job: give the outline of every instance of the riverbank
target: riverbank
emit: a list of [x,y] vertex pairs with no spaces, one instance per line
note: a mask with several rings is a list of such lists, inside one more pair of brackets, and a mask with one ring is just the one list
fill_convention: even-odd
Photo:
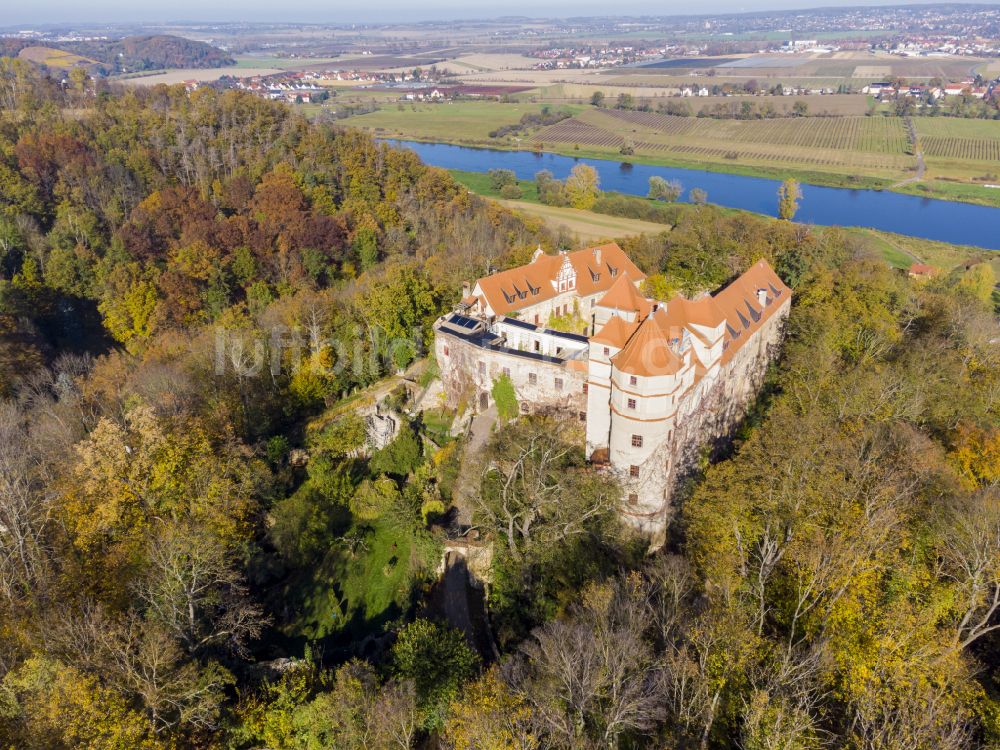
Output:
[[[696,188],[707,193],[707,200],[716,205],[772,216],[777,214],[777,195],[781,180],[677,167],[666,167],[544,152],[484,149],[409,141],[392,141],[398,145],[410,148],[428,164],[467,173],[483,173],[479,180],[488,180],[484,173],[496,168],[509,169],[522,182],[524,199],[532,200],[533,185],[528,185],[539,171],[550,171],[556,179],[565,179],[576,164],[584,161],[598,171],[601,188],[606,191],[644,197],[648,193],[649,179],[654,176],[678,181],[683,189],[682,200],[690,200],[691,191]],[[796,219],[803,223],[826,226],[856,226],[957,245],[973,246],[989,250],[1000,250],[1000,235],[994,229],[1000,219],[1000,209],[881,190],[804,185]],[[469,188],[483,193],[482,184]]]
[[[398,111],[382,110],[349,118],[345,124],[364,129],[381,138],[515,152],[543,152],[575,158],[598,158],[661,167],[689,169],[777,180],[792,178],[804,184],[827,187],[878,190],[991,207],[1000,207],[1000,191],[975,182],[991,171],[989,162],[966,161],[960,164],[937,158],[927,160],[925,176],[914,180],[918,168],[914,156],[907,157],[912,163],[901,163],[902,153],[853,150],[846,164],[836,164],[835,155],[844,152],[827,149],[812,150],[793,144],[810,134],[790,134],[787,147],[774,144],[756,146],[752,143],[734,143],[731,150],[720,142],[718,148],[705,150],[707,141],[691,134],[663,139],[654,152],[637,145],[633,154],[623,156],[614,138],[629,135],[629,123],[622,122],[620,132],[608,131],[608,145],[545,139],[546,129],[534,134],[526,132],[523,138],[491,136],[503,119],[483,102],[426,106],[429,113],[402,108]],[[498,106],[518,107],[509,116],[514,119],[539,107],[522,103]],[[566,110],[580,119],[597,116],[578,105]],[[795,120],[800,125],[815,122],[817,128],[835,118],[814,117]],[[718,125],[717,121],[705,119],[704,123]],[[696,118],[677,118],[700,122]],[[745,126],[745,121],[731,121]],[[870,118],[853,118],[867,122]]]
[[[559,226],[567,225],[571,217],[593,230],[606,227],[608,234],[593,233],[581,236],[581,240],[612,239],[656,230],[669,231],[670,224],[661,224],[591,211],[550,207],[540,203],[534,180],[519,180],[517,184],[522,189],[522,197],[516,201],[505,201],[493,186],[487,174],[457,170],[449,170],[453,177],[472,192],[544,221],[551,229],[558,230]],[[975,247],[923,239],[900,234],[862,227],[829,227],[821,231],[841,231],[849,235],[862,247],[880,256],[892,267],[906,269],[915,262],[924,263],[946,270],[972,263],[989,261],[1000,279],[1000,254]],[[635,196],[608,192],[607,195],[645,204],[654,202]],[[697,210],[693,204],[667,204],[677,212]],[[734,208],[716,207],[725,213],[761,214]]]

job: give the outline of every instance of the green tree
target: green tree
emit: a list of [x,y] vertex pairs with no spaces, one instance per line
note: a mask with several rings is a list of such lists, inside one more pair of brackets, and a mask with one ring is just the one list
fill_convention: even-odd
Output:
[[459,687],[474,675],[479,662],[477,655],[471,649],[460,631],[444,627],[425,619],[417,619],[401,630],[392,649],[392,672],[398,678],[414,681],[416,691],[417,705],[421,713],[423,725],[428,729],[439,729],[443,726],[449,703],[458,695]]
[[490,184],[493,190],[499,192],[506,186],[511,185],[516,185],[517,179],[515,172],[509,169],[496,168],[489,170],[488,174],[490,179]]
[[649,199],[670,202],[676,201],[680,196],[682,192],[681,182],[674,180],[669,181],[658,175],[654,175],[649,178],[649,190],[647,196]]
[[492,396],[497,408],[499,416],[502,421],[508,421],[517,417],[519,408],[515,388],[509,376],[502,375],[495,379],[492,388]]
[[601,107],[604,105],[605,97],[604,93],[600,91],[595,91],[592,95],[590,101],[591,105],[597,107]]
[[403,420],[396,438],[384,448],[376,452],[371,458],[369,464],[369,469],[373,476],[384,474],[403,479],[416,468],[423,458],[423,452],[421,442],[410,422]]
[[635,108],[634,97],[630,94],[622,92],[617,96],[616,108],[620,110],[631,110]]

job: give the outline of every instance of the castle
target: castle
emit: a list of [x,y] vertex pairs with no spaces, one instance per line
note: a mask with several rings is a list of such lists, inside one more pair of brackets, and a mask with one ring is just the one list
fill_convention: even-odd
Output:
[[[548,256],[539,248],[528,264],[484,277],[465,289],[460,305],[435,323],[435,351],[446,393],[453,403],[470,396],[478,410],[489,408],[494,381],[503,374],[512,380],[522,413],[553,411],[571,414],[586,423],[586,455],[621,479],[626,498],[625,516],[632,524],[653,535],[662,532],[669,518],[671,494],[680,478],[693,467],[703,446],[730,434],[759,390],[767,367],[780,346],[792,293],[763,259],[716,293],[691,299],[678,295],[665,302],[647,298],[639,290],[645,276],[616,243]],[[581,333],[567,333],[546,327],[555,317],[563,327],[576,327]]]

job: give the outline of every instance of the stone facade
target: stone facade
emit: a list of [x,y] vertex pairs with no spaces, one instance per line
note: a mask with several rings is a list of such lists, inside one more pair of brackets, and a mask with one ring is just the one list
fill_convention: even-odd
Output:
[[[595,257],[619,272],[594,271],[595,248],[559,256],[535,257],[530,265],[477,281],[475,295],[467,295],[459,312],[445,316],[436,323],[436,352],[444,387],[453,404],[465,398],[478,410],[489,408],[493,383],[502,374],[510,376],[523,412],[561,412],[585,420],[587,452],[593,462],[620,479],[626,498],[624,515],[632,524],[653,536],[661,534],[669,520],[671,492],[692,469],[703,447],[731,434],[759,390],[768,366],[779,351],[792,294],[763,260],[715,294],[690,300],[678,295],[666,302],[644,298],[638,290],[641,273],[623,270],[621,250],[604,245]],[[573,305],[584,313],[589,336],[559,333],[534,325],[534,309],[554,303]],[[495,311],[516,303],[522,293],[526,298],[519,312],[529,311],[532,322],[505,317]],[[575,268],[576,280],[584,272],[594,284],[583,290],[570,274]],[[578,296],[563,303],[564,294],[577,292]],[[529,305],[531,295],[544,299]]]
[[[435,353],[449,406],[457,406],[464,401],[475,411],[485,411],[492,403],[492,388],[498,378],[505,374],[511,379],[522,413],[559,413],[580,418],[586,411],[585,397],[587,344],[585,337],[562,334],[504,319],[492,323],[459,315],[448,315],[435,324]],[[455,322],[476,321],[476,327],[458,326]]]

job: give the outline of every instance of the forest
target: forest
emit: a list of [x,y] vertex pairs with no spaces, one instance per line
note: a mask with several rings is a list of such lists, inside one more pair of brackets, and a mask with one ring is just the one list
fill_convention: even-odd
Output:
[[[159,34],[157,35],[131,36],[110,40],[92,40],[46,44],[50,48],[66,51],[97,61],[94,70],[106,75],[122,72],[133,72],[166,68],[212,68],[234,64],[235,60],[222,50],[209,44],[173,35]],[[33,40],[14,37],[0,37],[0,54],[14,57],[23,49],[38,44]]]
[[[393,386],[402,371],[424,386],[435,376],[428,350],[432,322],[457,301],[463,282],[568,242],[470,192],[411,153],[241,92],[168,88],[93,91],[82,79],[63,86],[20,61],[0,58],[0,745],[13,748],[190,748],[535,750],[543,748],[955,750],[1000,744],[1000,331],[992,304],[993,271],[981,263],[918,281],[889,268],[844,233],[697,205],[673,208],[673,230],[621,241],[657,296],[714,289],[764,257],[796,292],[783,353],[737,436],[711,447],[679,493],[665,546],[655,551],[619,520],[620,489],[585,461],[578,421],[549,416],[512,417],[492,434],[479,465],[463,463],[464,438],[448,428],[467,404],[447,404],[410,416],[387,446],[368,450],[359,399],[380,389],[406,415],[406,394]],[[471,486],[474,525],[492,551],[485,601],[496,647],[485,652],[438,615],[435,581],[461,484]]]

